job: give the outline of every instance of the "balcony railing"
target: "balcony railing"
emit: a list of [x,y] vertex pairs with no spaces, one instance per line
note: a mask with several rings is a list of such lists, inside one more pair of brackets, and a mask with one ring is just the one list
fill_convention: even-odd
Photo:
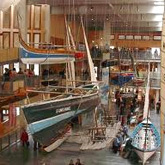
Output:
[[14,77],[4,81],[2,77],[0,79],[1,84],[0,85],[0,94],[14,94],[12,93],[18,89],[18,88],[23,87],[21,88],[28,87],[38,87],[40,83],[40,77],[38,76],[29,76],[31,77],[24,75],[18,75]]
[[[161,56],[160,55],[156,55],[150,52],[139,52],[137,53],[131,53],[132,57],[134,57],[135,60],[160,60],[161,58]],[[110,59],[117,59],[119,58],[124,60],[125,59],[131,59],[129,53],[127,52],[123,53],[117,52],[113,52],[115,53],[110,53]]]

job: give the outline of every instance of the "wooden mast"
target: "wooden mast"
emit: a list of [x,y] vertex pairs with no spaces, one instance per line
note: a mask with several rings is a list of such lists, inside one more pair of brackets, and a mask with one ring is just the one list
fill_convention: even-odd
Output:
[[85,44],[86,47],[88,60],[89,66],[90,71],[91,81],[97,81],[94,69],[94,66],[91,56],[88,44],[85,31],[83,21],[82,15],[81,17],[81,21],[83,33]]

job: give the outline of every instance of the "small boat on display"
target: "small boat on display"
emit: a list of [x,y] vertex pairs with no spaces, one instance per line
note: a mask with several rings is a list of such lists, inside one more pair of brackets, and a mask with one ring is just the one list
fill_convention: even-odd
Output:
[[141,86],[145,84],[143,83],[146,82],[142,79],[138,78],[134,78],[133,80],[133,84],[137,86]]
[[[32,103],[22,106],[23,111],[29,127],[30,132],[35,140],[40,143],[43,147],[45,151],[49,152],[53,150],[59,146],[66,138],[69,134],[71,130],[70,123],[73,118],[79,115],[93,110],[99,105],[100,101],[98,87],[99,86],[95,83],[91,84],[83,85],[78,87],[72,86],[73,87],[68,87],[67,92],[61,94],[57,96],[50,98],[37,102]],[[47,50],[38,50],[30,49],[24,42],[21,45],[21,49],[20,53],[22,53],[21,57],[24,63],[32,63],[31,57],[35,59],[35,61],[39,60],[48,64],[52,59],[52,63],[59,63],[59,59],[64,63],[70,64],[71,70],[67,73],[72,73],[72,77],[74,82],[74,66],[73,68],[74,57],[72,51],[64,52],[57,54],[55,52]],[[89,53],[85,32],[83,25],[83,22],[81,22],[86,46],[87,50],[89,66],[91,75],[91,82],[96,82],[96,80],[93,63]],[[47,54],[48,51],[51,55]],[[26,53],[28,54],[26,59]],[[62,88],[67,88],[66,86]],[[56,88],[56,86],[53,87]]]
[[131,144],[134,149],[134,150],[142,161],[143,164],[145,164],[148,159],[153,155],[160,146],[160,137],[159,133],[156,128],[152,123],[149,118],[149,100],[150,82],[150,65],[149,63],[148,72],[148,78],[146,88],[145,101],[143,113],[143,121],[136,126],[131,136],[132,142]]
[[153,155],[160,146],[160,136],[157,130],[154,125],[153,125],[149,119],[144,119],[143,121],[136,126],[131,136],[132,141],[132,145],[135,151],[142,161],[143,164],[145,164],[148,159]]

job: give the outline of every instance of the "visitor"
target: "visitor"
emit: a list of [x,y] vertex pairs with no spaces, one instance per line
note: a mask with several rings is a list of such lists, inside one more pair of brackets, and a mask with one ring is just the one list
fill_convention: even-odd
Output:
[[34,148],[33,146],[34,151],[38,149],[42,149],[40,148],[42,147],[40,143],[33,139],[34,141]]
[[77,163],[76,161],[75,165],[82,165],[82,162],[81,164],[80,159],[77,159]]
[[123,127],[123,131],[124,135],[123,133],[123,138],[124,140],[126,136],[127,139],[128,135],[128,127],[126,125]]
[[112,148],[114,153],[117,153],[120,147],[120,142],[118,136],[117,134],[113,142],[113,147]]
[[74,165],[73,160],[71,158],[69,165]]
[[22,68],[19,68],[18,74],[24,74],[22,70]]
[[10,78],[12,78],[16,76],[17,74],[16,69],[14,67],[13,69],[10,73]]
[[157,114],[159,114],[161,105],[160,101],[159,100],[156,104],[156,110]]
[[23,146],[25,146],[25,143],[28,148],[29,144],[29,140],[28,142],[29,139],[28,134],[24,128],[23,131],[21,134],[21,138],[20,138]]
[[129,127],[130,124],[131,114],[130,112],[127,116],[127,124]]
[[9,81],[10,77],[9,73],[9,69],[7,68],[5,68],[5,73],[3,75],[3,81]]

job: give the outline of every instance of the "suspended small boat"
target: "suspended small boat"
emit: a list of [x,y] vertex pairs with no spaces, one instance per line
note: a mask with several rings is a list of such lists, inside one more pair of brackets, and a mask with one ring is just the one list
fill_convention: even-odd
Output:
[[137,86],[140,86],[144,84],[144,80],[139,78],[135,78],[134,80],[133,78],[133,84]]
[[26,44],[22,39],[22,37],[20,37],[20,49],[19,54],[20,52],[20,57],[23,63],[26,64],[55,64],[64,63],[68,62],[75,61],[75,51],[69,50],[68,50],[65,48],[60,48],[56,46],[52,45],[48,45],[47,48],[35,48]]
[[122,86],[132,80],[134,76],[134,74],[130,73],[121,73],[123,74],[118,74],[112,78],[111,77],[111,82],[116,85]]

